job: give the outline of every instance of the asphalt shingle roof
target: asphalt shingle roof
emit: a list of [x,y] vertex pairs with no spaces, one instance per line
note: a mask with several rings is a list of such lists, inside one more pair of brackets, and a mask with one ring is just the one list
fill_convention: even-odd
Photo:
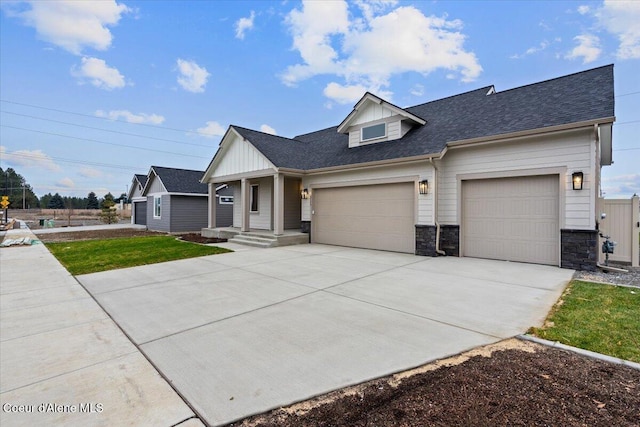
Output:
[[614,106],[613,64],[488,95],[492,85],[461,94],[404,109],[426,120],[426,125],[415,127],[399,140],[372,144],[353,148],[348,148],[348,135],[337,133],[337,126],[298,136],[291,139],[233,126],[242,136],[248,140],[276,166],[304,170],[441,153],[449,142],[498,135],[613,117]]
[[135,174],[135,177],[142,187],[144,188],[145,184],[146,186],[147,178],[148,178],[147,175],[139,174]]
[[200,179],[204,176],[204,171],[180,169],[152,166],[152,168],[160,179],[169,193],[180,193],[203,194],[208,194],[208,185],[200,182]]

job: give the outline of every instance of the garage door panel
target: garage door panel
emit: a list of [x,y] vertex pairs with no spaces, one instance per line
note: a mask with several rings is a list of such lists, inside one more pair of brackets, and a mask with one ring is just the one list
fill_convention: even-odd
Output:
[[559,217],[559,187],[557,175],[522,177],[463,181],[463,205],[462,209],[463,223],[463,255],[468,256],[557,265],[558,261]]
[[314,193],[312,222],[313,226],[312,238],[314,242],[328,244],[413,253],[415,245],[415,200],[414,183],[393,184],[316,189]]

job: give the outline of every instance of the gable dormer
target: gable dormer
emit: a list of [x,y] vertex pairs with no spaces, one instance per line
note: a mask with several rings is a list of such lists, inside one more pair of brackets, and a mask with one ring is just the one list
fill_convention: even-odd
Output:
[[354,107],[353,111],[348,115],[338,127],[338,133],[349,134],[349,148],[376,143],[401,139],[413,126],[421,126],[425,124],[425,120],[372,94],[367,92]]

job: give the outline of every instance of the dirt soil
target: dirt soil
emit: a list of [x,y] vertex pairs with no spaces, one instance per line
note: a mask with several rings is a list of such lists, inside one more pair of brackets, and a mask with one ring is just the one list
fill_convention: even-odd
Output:
[[[168,235],[165,233],[142,230],[124,228],[122,229],[82,231],[68,231],[57,233],[38,234],[37,238],[44,243],[72,241],[79,240],[104,239],[113,238]],[[184,240],[197,243],[206,244],[226,242],[226,239],[207,238],[203,237],[199,234],[193,233],[177,235],[175,237]]]
[[245,419],[229,426],[256,427],[270,426],[289,427],[432,426],[640,426],[640,371],[627,367],[584,357],[571,352],[515,339],[511,339],[494,345],[474,350],[466,354],[429,364],[417,369],[334,392],[302,403]]
[[[640,426],[640,370],[585,357],[566,351],[516,339],[510,339],[450,358],[434,362],[415,369],[340,390],[289,407],[281,408],[234,423],[229,426],[256,427],[277,426],[290,427],[429,426],[490,426],[499,425],[522,426]],[[116,229],[78,232],[65,232],[38,236],[43,242],[165,234],[131,229]],[[187,240],[208,243],[198,234],[185,235]]]

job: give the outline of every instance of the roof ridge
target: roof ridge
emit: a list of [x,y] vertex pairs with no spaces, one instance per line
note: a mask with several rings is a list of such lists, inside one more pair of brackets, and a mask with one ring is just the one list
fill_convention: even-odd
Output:
[[550,82],[574,77],[578,75],[595,71],[601,69],[611,67],[611,69],[614,65],[614,63],[602,66],[576,72],[569,74],[540,81],[523,85],[521,86],[517,86],[512,88],[499,91],[496,91],[495,94],[499,94],[516,90],[528,87],[544,84]]
[[441,98],[436,99],[419,104],[417,104],[413,106],[407,107],[404,109],[410,109],[433,103],[442,101],[447,99],[468,95],[474,92],[487,91],[495,86],[493,85],[490,85],[472,90],[465,92]]
[[204,173],[204,171],[200,170],[192,169],[178,168],[162,166],[152,165],[151,168],[157,169],[155,168],[182,171],[195,172]]
[[303,141],[298,141],[293,138],[291,138],[279,135],[276,135],[269,133],[241,126],[235,125],[231,125],[229,126],[238,129],[240,129],[258,133],[272,137],[289,140],[292,141],[301,142]]

